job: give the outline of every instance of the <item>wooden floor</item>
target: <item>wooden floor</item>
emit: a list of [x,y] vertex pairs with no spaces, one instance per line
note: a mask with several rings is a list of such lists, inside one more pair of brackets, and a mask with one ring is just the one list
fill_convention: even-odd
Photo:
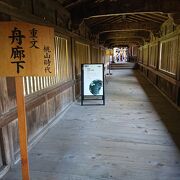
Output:
[[[131,70],[117,70],[112,72],[113,76],[107,76],[108,83],[106,82],[106,106],[80,106],[80,102],[75,102],[65,114],[64,116],[59,118],[59,122],[52,127],[49,131],[29,153],[31,177],[32,180],[180,180],[180,113],[146,80],[138,72]],[[3,180],[21,180],[21,172],[20,165],[17,165],[9,172]]]

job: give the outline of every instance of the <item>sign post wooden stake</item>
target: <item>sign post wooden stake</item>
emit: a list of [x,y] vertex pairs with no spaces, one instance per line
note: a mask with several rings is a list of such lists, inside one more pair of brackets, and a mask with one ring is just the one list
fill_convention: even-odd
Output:
[[23,77],[28,76],[55,76],[54,50],[54,29],[51,27],[49,27],[22,22],[10,21],[4,22],[0,22],[0,37],[1,41],[0,46],[1,51],[0,58],[0,76],[7,77],[15,77],[16,90],[17,110],[18,118],[19,140],[21,157],[22,171],[22,180],[30,180],[29,170],[28,151],[28,142],[26,118],[26,112],[24,96],[23,81]]
[[29,171],[28,153],[27,142],[27,128],[26,119],[25,102],[24,98],[23,83],[23,77],[15,77],[16,91],[17,108],[18,118],[19,135],[20,147],[21,158],[22,172],[22,179],[25,180],[30,180]]

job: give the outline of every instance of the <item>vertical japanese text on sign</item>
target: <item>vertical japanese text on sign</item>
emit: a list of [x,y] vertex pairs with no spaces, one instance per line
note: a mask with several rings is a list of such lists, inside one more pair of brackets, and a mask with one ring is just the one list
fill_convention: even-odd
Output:
[[48,27],[20,22],[14,22],[0,22],[0,40],[1,38],[0,48],[2,52],[0,56],[0,76],[54,76],[55,72],[54,57],[54,28]]
[[50,54],[51,51],[49,46],[44,46],[44,61],[45,69],[45,73],[48,73],[46,72],[52,73],[50,70],[51,67]]
[[16,27],[13,27],[15,28],[11,31],[12,33],[12,35],[7,37],[11,38],[11,45],[12,43],[11,52],[11,57],[9,58],[13,59],[11,61],[12,64],[16,64],[16,71],[19,75],[20,71],[20,68],[24,69],[23,63],[24,65],[25,61],[23,58],[25,58],[25,52],[22,46],[21,46],[23,42],[23,38],[25,38],[24,34],[23,36],[21,30]]
[[37,40],[38,37],[37,36],[38,30],[34,28],[33,27],[30,31],[31,37],[30,35],[31,41],[30,40],[31,45],[30,48],[35,48],[39,49],[39,47],[37,45],[38,41]]

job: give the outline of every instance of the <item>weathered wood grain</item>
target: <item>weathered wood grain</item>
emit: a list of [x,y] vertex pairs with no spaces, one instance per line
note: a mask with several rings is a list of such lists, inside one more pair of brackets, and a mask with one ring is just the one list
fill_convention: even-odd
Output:
[[[39,179],[43,179],[47,180],[51,179],[62,180],[72,179],[93,180],[97,179],[106,180],[122,180],[120,179],[131,180],[133,179],[138,180],[158,180],[156,179],[166,180],[170,179],[179,180],[180,174],[180,118],[180,112],[175,109],[138,71],[126,70],[116,70],[109,78],[105,88],[106,90],[106,106],[80,106],[79,102],[75,102],[67,112],[63,116],[59,118],[60,121],[52,128],[30,152],[30,161],[31,175],[34,180]],[[4,180],[9,180],[11,177],[20,178],[18,165],[8,173]]]

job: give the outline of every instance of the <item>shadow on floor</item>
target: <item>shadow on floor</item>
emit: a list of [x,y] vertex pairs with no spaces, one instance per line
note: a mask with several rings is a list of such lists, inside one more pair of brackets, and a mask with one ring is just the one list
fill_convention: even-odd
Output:
[[[145,92],[152,104],[158,114],[161,118],[162,123],[164,124],[175,143],[179,149],[180,151],[180,111],[179,111],[154,87],[137,69],[135,72],[134,70],[134,75],[137,79],[140,85],[141,85]],[[157,95],[160,100],[160,101],[158,100],[157,102]]]

